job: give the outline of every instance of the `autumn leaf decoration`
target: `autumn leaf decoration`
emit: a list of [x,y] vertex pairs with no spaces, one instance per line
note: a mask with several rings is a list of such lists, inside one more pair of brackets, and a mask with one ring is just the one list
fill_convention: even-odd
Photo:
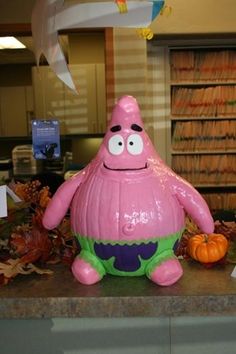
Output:
[[[50,192],[48,187],[41,187],[39,180],[25,183],[17,183],[10,186],[14,191],[23,201],[20,206],[16,206],[15,212],[11,209],[11,220],[12,228],[8,228],[10,230],[9,237],[0,243],[0,284],[6,284],[15,277],[20,274],[27,275],[34,272],[38,274],[52,274],[52,271],[43,267],[46,265],[62,262],[70,265],[77,251],[75,241],[70,229],[70,223],[68,219],[64,219],[60,225],[55,229],[49,231],[44,228],[42,224],[42,218],[46,207],[50,199]],[[27,223],[25,217],[21,224],[16,226],[14,222],[15,217],[19,212],[19,208],[23,210],[27,215]]]
[[0,262],[0,274],[3,276],[2,281],[3,285],[8,283],[10,279],[14,278],[16,275],[21,274],[26,275],[35,272],[39,274],[49,274],[50,276],[54,272],[48,269],[42,269],[38,267],[31,263],[27,264],[23,264],[20,259],[10,259],[5,262]]
[[10,241],[11,249],[15,250],[15,254],[19,257],[21,257],[21,262],[25,264],[37,261],[41,261],[43,264],[49,260],[53,245],[52,246],[52,242],[48,236],[48,232],[44,229],[40,229],[37,225],[33,224],[32,228],[27,228],[24,231],[24,227],[18,227],[15,232],[11,236]]

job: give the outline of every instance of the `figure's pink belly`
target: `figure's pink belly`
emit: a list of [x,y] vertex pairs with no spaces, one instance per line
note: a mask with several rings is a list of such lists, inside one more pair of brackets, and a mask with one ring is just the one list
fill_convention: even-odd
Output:
[[131,241],[141,239],[149,239],[153,237],[158,237],[165,236],[178,231],[184,226],[184,212],[175,196],[171,195],[169,189],[159,182],[158,178],[152,175],[136,180],[128,181],[116,181],[95,176],[91,176],[88,181],[80,186],[74,197],[71,209],[73,231],[85,236],[89,236],[98,239],[126,241]]

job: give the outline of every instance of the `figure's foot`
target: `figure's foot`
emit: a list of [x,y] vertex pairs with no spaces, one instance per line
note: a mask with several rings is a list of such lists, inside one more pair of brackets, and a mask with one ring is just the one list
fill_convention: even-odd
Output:
[[99,272],[94,268],[93,268],[91,264],[78,256],[77,256],[74,261],[72,265],[72,272],[75,278],[81,283],[86,285],[90,285],[94,284],[98,282],[102,279],[103,276],[99,274]]
[[173,284],[178,281],[181,277],[183,273],[183,270],[179,262],[176,258],[172,258],[164,261],[160,264],[155,267],[149,276],[150,279],[155,283],[162,286],[168,286]]

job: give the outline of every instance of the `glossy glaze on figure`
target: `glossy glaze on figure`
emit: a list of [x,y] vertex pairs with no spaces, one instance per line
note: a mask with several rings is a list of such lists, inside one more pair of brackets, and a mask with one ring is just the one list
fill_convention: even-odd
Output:
[[105,136],[97,155],[86,168],[61,186],[53,198],[46,211],[43,221],[46,228],[54,228],[64,216],[68,208],[71,207],[71,223],[73,231],[78,239],[82,250],[73,263],[72,270],[75,277],[81,282],[87,284],[92,284],[98,281],[107,273],[118,275],[146,275],[159,285],[170,285],[177,281],[182,275],[182,269],[174,254],[174,249],[184,229],[185,211],[189,214],[203,231],[209,233],[213,231],[213,221],[206,203],[194,188],[165,165],[156,152],[149,138],[145,132],[137,102],[132,96],[124,96],[118,102],[115,107]]

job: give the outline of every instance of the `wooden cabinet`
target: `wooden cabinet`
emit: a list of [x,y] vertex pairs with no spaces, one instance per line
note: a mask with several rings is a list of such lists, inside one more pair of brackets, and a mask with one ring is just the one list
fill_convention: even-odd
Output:
[[212,209],[236,209],[236,48],[187,48],[170,50],[171,86],[171,115],[172,137],[172,168],[200,190]]
[[70,65],[69,68],[75,83],[78,88],[78,95],[73,92],[60,81],[48,66],[42,66],[38,68],[34,67],[32,70],[33,85],[34,89],[35,111],[36,118],[41,119],[46,119],[55,118],[60,120],[60,128],[61,134],[93,134],[105,132],[106,120],[105,78],[105,71],[104,64],[81,64],[77,65]]
[[103,64],[97,64],[96,67],[96,84],[97,112],[97,129],[98,133],[103,133],[106,131],[107,121],[107,113],[106,106],[107,108],[106,99],[106,90],[105,69],[105,65]]
[[65,129],[65,115],[64,100],[65,96],[64,87],[63,83],[57,78],[52,70],[47,66],[42,66],[38,67],[32,67],[32,78],[34,95],[35,117],[37,119],[53,119],[57,118],[60,122],[61,134],[63,134]]
[[32,86],[10,86],[8,87],[0,87],[0,135],[12,137],[16,136],[27,136],[28,133],[30,117],[32,113],[33,109],[33,103]]

